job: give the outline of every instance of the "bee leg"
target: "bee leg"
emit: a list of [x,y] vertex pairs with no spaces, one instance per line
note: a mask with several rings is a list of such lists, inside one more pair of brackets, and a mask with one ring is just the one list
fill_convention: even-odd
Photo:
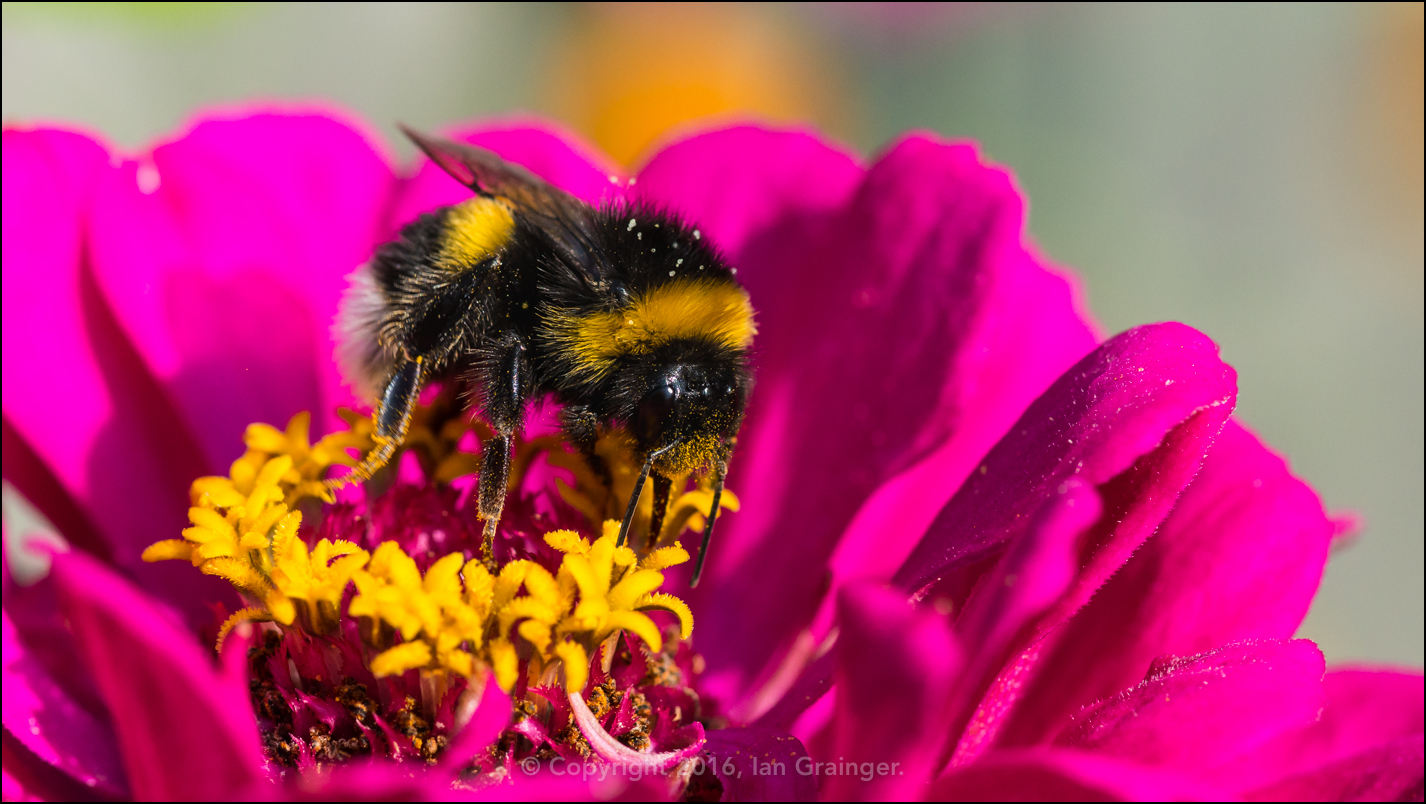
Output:
[[559,413],[562,428],[571,442],[579,451],[589,468],[603,484],[605,491],[604,503],[601,507],[606,518],[612,513],[609,504],[612,500],[613,478],[608,464],[596,451],[597,443],[602,431],[600,419],[590,408],[582,405],[568,405]]
[[485,418],[496,434],[483,445],[478,494],[478,516],[485,521],[482,547],[483,557],[488,564],[493,561],[494,537],[500,520],[508,485],[513,437],[523,429],[523,417],[526,395],[533,382],[528,352],[522,340],[512,333],[507,333],[495,346],[481,373],[485,395]]
[[661,532],[668,506],[672,485],[672,479],[654,470],[652,475],[654,493],[652,514],[645,549],[650,551],[656,548],[660,540]]
[[616,542],[617,548],[625,545],[632,521],[637,510],[638,504],[644,485],[651,470],[654,459],[652,455],[645,462],[633,488],[621,525]]
[[502,514],[509,472],[511,447],[510,438],[503,435],[495,435],[483,444],[478,496],[478,515],[484,522],[482,556],[488,562],[493,560],[494,537]]
[[405,439],[413,411],[418,401],[424,378],[424,360],[419,357],[404,362],[396,367],[386,385],[374,416],[374,440],[376,445],[352,471],[346,475],[325,481],[325,486],[333,491],[355,481],[366,480],[388,463]]
[[[676,441],[649,454],[633,487],[621,525],[616,542],[617,547],[624,547],[646,481],[656,460],[662,455],[678,445]],[[715,507],[717,498],[715,494]]]
[[696,587],[701,577],[707,557],[711,537],[718,515],[727,467],[725,460],[718,463],[715,469],[713,488],[713,494],[709,514],[706,521],[702,542],[693,572],[690,588]]

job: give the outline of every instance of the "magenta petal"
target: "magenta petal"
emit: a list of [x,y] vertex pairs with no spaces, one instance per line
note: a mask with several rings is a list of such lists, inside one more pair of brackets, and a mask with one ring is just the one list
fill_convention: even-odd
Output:
[[492,677],[488,676],[475,709],[467,723],[446,748],[441,761],[444,766],[459,769],[497,739],[502,731],[509,725],[512,706],[510,697],[495,684]]
[[1074,477],[1059,486],[1056,494],[1037,512],[1029,527],[1012,541],[1005,555],[977,585],[954,629],[970,660],[948,719],[952,733],[961,732],[951,763],[958,765],[969,761],[986,749],[999,730],[1015,698],[1013,690],[1020,678],[997,684],[982,704],[981,693],[1000,670],[1026,626],[1057,602],[1074,581],[1079,565],[1076,547],[1084,533],[1099,519],[1103,507],[1094,488]]
[[103,374],[93,355],[80,302],[80,271],[83,243],[82,222],[99,176],[107,169],[108,157],[101,145],[69,132],[6,130],[3,135],[3,276],[3,379],[5,416],[34,447],[68,489],[84,491],[88,452],[110,418],[112,407]]
[[791,277],[776,277],[776,265],[758,262],[766,276],[754,276],[758,271],[748,266],[750,252],[805,244],[772,242],[771,230],[782,229],[821,215],[837,213],[848,201],[865,174],[853,157],[809,132],[775,131],[749,126],[715,131],[675,142],[654,156],[638,174],[638,196],[667,206],[693,222],[732,259],[745,283],[783,283]]
[[1071,583],[1077,570],[1076,540],[1101,517],[1102,505],[1094,488],[1076,478],[1062,484],[1036,515],[1030,526],[1011,543],[1004,557],[977,587],[956,624],[956,631],[967,650],[981,654],[998,654],[1024,625],[1055,602]]
[[1182,774],[1137,765],[1096,754],[1057,748],[1038,748],[1025,750],[991,752],[982,759],[938,780],[923,798],[930,801],[1138,801],[1227,800],[1224,792]]
[[2,729],[0,735],[0,765],[3,769],[0,778],[4,801],[102,801],[110,798],[96,792],[37,756],[7,729]]
[[[694,219],[733,260],[758,312],[759,334],[754,347],[757,383],[728,482],[744,500],[743,511],[724,525],[710,560],[707,588],[691,596],[700,622],[700,647],[709,659],[708,688],[730,703],[758,689],[795,633],[810,620],[826,589],[822,574],[806,570],[828,561],[859,509],[883,483],[932,453],[943,458],[917,477],[916,490],[877,510],[839,565],[847,576],[886,577],[980,454],[1055,376],[1092,345],[1092,338],[1073,310],[1068,287],[1029,258],[1022,244],[1022,204],[1006,173],[985,166],[974,149],[912,138],[896,145],[862,176],[847,156],[804,135],[734,129],[688,140],[655,157],[640,179],[640,191]],[[1055,331],[1042,357],[1007,345],[1021,312],[1032,310]],[[753,617],[764,625],[752,634],[743,625]],[[935,452],[956,438],[948,453]]]
[[1239,758],[1280,735],[1315,721],[1325,701],[1322,685],[1323,661],[1321,652],[1308,640],[1241,641],[1195,657],[1159,657],[1141,684],[1078,712],[1056,743],[1069,747],[1099,752],[1147,765],[1166,766],[1187,772],[1205,772]]
[[242,645],[234,644],[221,671],[187,631],[145,595],[81,552],[56,555],[53,572],[58,583],[63,608],[112,716],[132,793],[139,799],[202,800],[250,795],[263,779],[263,760],[242,666]]
[[1302,773],[1249,793],[1246,799],[1268,801],[1421,801],[1423,793],[1423,762],[1426,758],[1423,734],[1417,733],[1367,750],[1318,769]]
[[3,613],[0,625],[3,630],[3,662],[0,666],[0,677],[3,681],[3,721],[5,728],[39,758],[67,773],[80,783],[110,797],[123,795],[127,788],[112,726],[94,715],[72,699],[22,643],[8,613]]
[[149,368],[164,384],[202,447],[210,469],[221,469],[242,452],[241,437],[247,424],[260,421],[282,426],[294,414],[305,409],[314,413],[314,435],[327,431],[336,421],[334,407],[349,398],[340,388],[329,331],[346,275],[369,257],[380,233],[393,184],[391,170],[361,133],[328,115],[253,114],[241,118],[203,121],[178,140],[155,148],[151,156],[124,162],[101,187],[91,223],[94,269],[107,297]]
[[[823,797],[833,800],[897,800],[916,796],[931,777],[947,734],[945,725],[952,688],[963,661],[946,618],[927,608],[915,608],[907,602],[905,594],[865,583],[846,587],[839,596],[838,612],[841,631],[837,642],[836,707],[832,725],[835,757],[863,766],[872,763],[871,772],[861,776],[831,775],[823,782]],[[875,764],[889,763],[883,772],[877,774]]]
[[777,730],[754,726],[742,728],[731,728],[707,732],[704,750],[708,763],[695,769],[701,773],[714,773],[723,786],[723,801],[814,801],[817,797],[817,778],[810,773],[811,761],[801,742],[791,735]]
[[[1378,767],[1370,761],[1340,763],[1414,736],[1419,740],[1423,730],[1423,682],[1421,673],[1361,670],[1340,670],[1327,673],[1323,682],[1327,704],[1317,722],[1273,740],[1252,753],[1214,772],[1224,785],[1242,791],[1256,788],[1269,789],[1295,776],[1309,777],[1333,766],[1338,768],[1332,772],[1333,784],[1350,783],[1342,774],[1352,768],[1369,775]],[[1422,766],[1417,762],[1416,773],[1419,780]]]
[[1028,525],[1031,515],[1067,480],[1076,476],[1096,486],[1115,480],[1115,488],[1100,491],[1117,527],[1090,540],[1077,594],[1061,607],[1073,612],[1107,579],[1158,525],[1199,468],[1205,453],[1227,418],[1236,396],[1235,372],[1219,359],[1216,346],[1200,333],[1179,323],[1142,326],[1112,338],[1068,371],[1032,405],[959,490],[897,573],[896,582],[911,590],[922,591],[954,570],[994,554]]
[[[34,501],[43,509],[77,504],[82,513],[64,509],[51,518],[80,544],[91,543],[90,523],[107,543],[103,551],[154,590],[161,590],[196,622],[212,618],[202,601],[232,599],[231,588],[216,579],[197,576],[189,567],[146,565],[138,560],[142,548],[183,528],[188,484],[203,468],[202,460],[175,420],[172,405],[133,349],[93,281],[84,259],[87,243],[83,227],[99,185],[114,173],[101,146],[78,135],[52,131],[4,132],[4,273],[3,358],[6,447],[5,475],[26,491],[40,491]],[[11,464],[11,455],[37,458],[43,465],[27,460]]]
[[1125,565],[1041,650],[1046,653],[1001,744],[1029,745],[1051,737],[1079,707],[1119,691],[1141,679],[1152,658],[1161,654],[1192,655],[1235,640],[1291,637],[1303,617],[1320,580],[1334,528],[1314,491],[1290,473],[1286,464],[1237,423],[1230,421],[1213,445],[1201,470],[1156,534]]

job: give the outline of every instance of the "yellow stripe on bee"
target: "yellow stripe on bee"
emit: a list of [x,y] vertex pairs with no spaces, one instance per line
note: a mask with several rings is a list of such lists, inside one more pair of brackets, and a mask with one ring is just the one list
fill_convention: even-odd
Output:
[[502,201],[486,197],[474,197],[451,208],[446,219],[446,229],[439,262],[448,270],[459,271],[467,269],[504,247],[513,233],[514,219],[509,207]]
[[708,279],[692,279],[666,284],[634,298],[631,304],[618,310],[580,316],[558,312],[547,321],[549,339],[557,346],[572,351],[576,358],[579,372],[591,379],[598,379],[612,371],[620,357],[647,353],[668,342],[686,338],[702,338],[732,349],[746,349],[756,332],[753,310],[745,291],[733,282]]

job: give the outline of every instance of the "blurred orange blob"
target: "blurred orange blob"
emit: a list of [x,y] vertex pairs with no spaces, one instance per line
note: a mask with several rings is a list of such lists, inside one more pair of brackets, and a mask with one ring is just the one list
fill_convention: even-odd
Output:
[[837,132],[834,94],[826,72],[809,43],[794,30],[794,18],[779,17],[792,12],[751,5],[634,3],[579,6],[563,39],[555,44],[546,83],[549,108],[627,166],[664,134],[686,122],[751,118],[773,122],[807,121]]

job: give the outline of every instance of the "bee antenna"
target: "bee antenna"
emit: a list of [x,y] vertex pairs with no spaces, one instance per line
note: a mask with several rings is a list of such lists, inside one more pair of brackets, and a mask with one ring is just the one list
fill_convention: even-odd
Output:
[[675,442],[650,454],[644,464],[632,492],[620,529],[616,543],[616,547],[624,546],[642,491],[655,459],[672,449],[679,442]]
[[714,483],[713,495],[708,516],[706,522],[701,545],[689,588],[697,587],[704,567],[713,530],[719,511],[720,502],[727,465],[724,461],[719,463]]

